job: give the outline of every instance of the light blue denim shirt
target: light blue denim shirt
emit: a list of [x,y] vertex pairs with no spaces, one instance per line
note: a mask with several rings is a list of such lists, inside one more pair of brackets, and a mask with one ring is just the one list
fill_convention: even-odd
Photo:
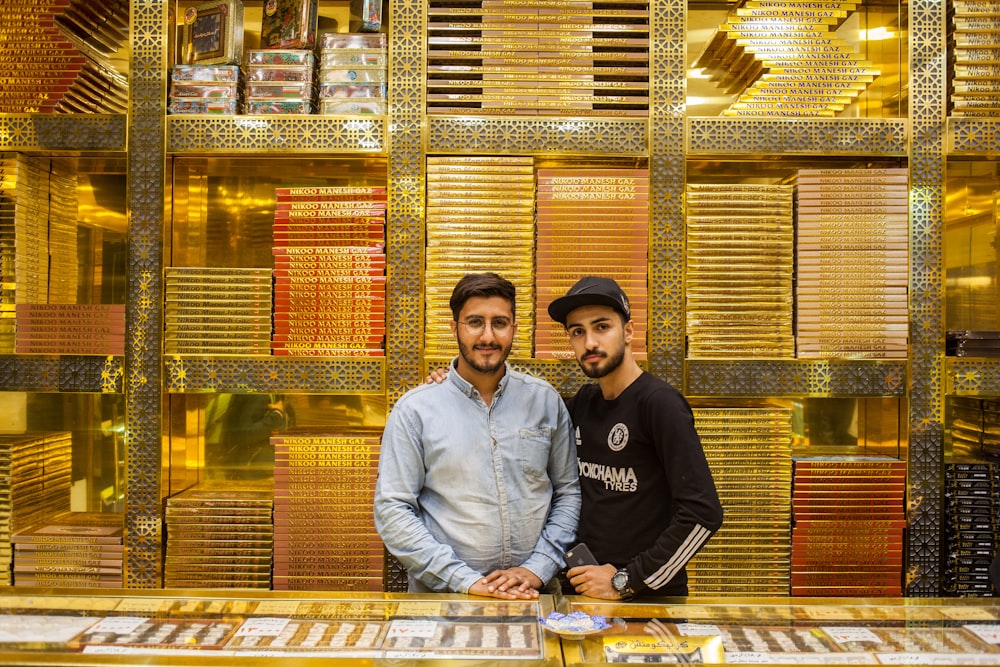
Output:
[[454,361],[445,381],[417,386],[398,400],[392,409],[383,434],[374,502],[374,523],[386,547],[408,571],[411,592],[433,591],[467,593],[473,582],[492,571],[522,565],[547,583],[563,565],[563,556],[575,537],[581,501],[570,417],[561,397],[547,382],[507,368],[490,406],[455,369]]

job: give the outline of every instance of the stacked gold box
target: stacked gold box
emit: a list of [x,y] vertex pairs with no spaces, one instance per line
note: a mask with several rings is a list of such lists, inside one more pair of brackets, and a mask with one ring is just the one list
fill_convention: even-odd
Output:
[[535,320],[534,297],[534,206],[535,186],[533,160],[529,157],[427,157],[427,178],[425,308],[425,352],[428,356],[451,357],[458,352],[448,323],[454,319],[448,303],[454,286],[463,275],[472,272],[497,272],[516,286],[516,316],[518,327],[512,350],[512,356],[529,357]]
[[16,586],[75,587],[90,588],[123,588],[123,520],[120,514],[108,512],[62,512],[14,535],[13,582]]
[[796,244],[796,303],[797,307],[796,340],[798,357],[906,358],[908,336],[908,260],[909,216],[907,171],[904,167],[883,169],[804,169],[798,171],[798,226]]
[[386,283],[386,189],[382,187],[329,186],[277,188],[273,229],[274,281],[274,330],[271,347],[275,355],[302,356],[384,356]]
[[[0,162],[2,181],[0,185],[0,265],[2,285],[2,304],[0,308],[0,351],[10,353],[14,352],[14,335],[15,303],[49,303],[48,219],[49,215],[50,160],[43,158],[31,158],[20,154],[5,153]],[[66,194],[57,187],[57,197]]]
[[223,485],[195,486],[167,499],[165,515],[166,531],[166,550],[164,586],[179,588],[241,588],[270,589],[273,537],[272,508],[272,493],[269,482],[229,488]]
[[795,596],[817,596],[866,597],[902,595],[904,532],[906,527],[905,502],[906,462],[882,456],[861,456],[850,454],[841,456],[804,456],[795,458],[792,501],[793,520],[791,594]]
[[427,112],[433,114],[647,116],[649,105],[649,3],[640,1],[620,0],[597,7],[591,2],[553,3],[546,0],[479,0],[460,7],[444,0],[432,0],[428,8],[427,38],[428,46]]
[[166,295],[164,345],[164,354],[201,354],[270,355],[271,333],[271,269],[253,268],[167,267],[165,278]]
[[690,358],[741,357],[789,358],[794,357],[793,312],[793,261],[794,257],[793,186],[784,185],[688,184],[687,189],[686,303],[687,353]]
[[16,320],[15,353],[22,354],[124,355],[125,343],[125,304],[91,304],[53,303],[49,304],[16,304]]
[[963,117],[1000,117],[1000,0],[953,0],[954,10],[951,14],[950,46],[952,74],[949,107],[949,115]]
[[72,434],[63,430],[38,434],[3,436],[0,440],[11,453],[12,530],[15,534],[58,514],[69,511],[72,482]]
[[724,407],[693,404],[696,425],[725,511],[725,523],[688,565],[689,589],[692,595],[787,595],[789,590],[791,550],[790,542],[792,461],[791,410],[782,406],[750,405]]
[[70,433],[61,431],[41,434],[0,436],[0,583],[11,584],[12,536],[44,522],[50,517],[68,511],[71,486],[71,461],[72,437]]
[[273,586],[275,590],[353,590],[382,591],[384,549],[374,526],[372,507],[380,446],[380,436],[364,434],[323,434],[289,433],[271,438],[275,452],[274,479],[274,559]]
[[722,113],[727,116],[834,117],[854,102],[881,71],[863,57],[859,48],[839,35],[837,30],[858,7],[859,3],[828,0],[797,4],[770,0],[741,0],[732,10],[727,22],[720,26],[694,64],[695,68],[703,69],[726,93],[740,93],[739,98]]
[[6,84],[0,94],[0,113],[125,113],[128,102],[128,79],[115,69],[113,61],[127,51],[129,39],[129,3],[118,0],[39,0],[29,3],[5,3],[0,9],[0,20],[18,35],[9,37],[9,42],[16,50],[7,50],[0,56]]
[[[648,315],[647,282],[649,173],[647,169],[545,168],[537,171],[536,312],[546,313],[547,305],[563,294],[584,275],[597,275],[615,279],[629,297],[634,330],[632,349],[637,359],[647,359],[646,338]],[[564,328],[546,316],[538,321],[535,332],[535,358],[572,358],[572,351]]]

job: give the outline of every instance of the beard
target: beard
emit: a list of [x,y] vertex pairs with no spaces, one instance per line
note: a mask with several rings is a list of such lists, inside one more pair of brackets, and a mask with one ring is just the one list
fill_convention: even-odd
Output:
[[470,347],[460,340],[458,343],[460,354],[465,362],[473,369],[481,373],[489,375],[494,373],[501,369],[512,348],[513,341],[505,348],[499,345],[487,346],[481,346],[490,349],[499,349],[502,353],[499,359],[494,363],[487,363],[476,361],[473,355],[476,346]]
[[597,362],[588,362],[578,361],[579,365],[586,376],[592,379],[598,379],[604,377],[617,369],[623,362],[625,354],[624,346],[608,357],[607,354],[603,359]]

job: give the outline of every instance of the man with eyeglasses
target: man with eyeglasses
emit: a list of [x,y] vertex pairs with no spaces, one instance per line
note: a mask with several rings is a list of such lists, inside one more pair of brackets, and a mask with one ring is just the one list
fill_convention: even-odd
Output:
[[554,583],[575,535],[580,509],[580,490],[569,413],[560,395],[547,382],[512,370],[506,363],[516,330],[514,285],[493,272],[465,275],[455,286],[450,301],[454,321],[450,323],[459,351],[444,382],[418,386],[400,397],[391,411],[383,434],[374,503],[375,525],[386,547],[408,571],[409,592],[455,592],[507,599],[536,599],[543,588]]

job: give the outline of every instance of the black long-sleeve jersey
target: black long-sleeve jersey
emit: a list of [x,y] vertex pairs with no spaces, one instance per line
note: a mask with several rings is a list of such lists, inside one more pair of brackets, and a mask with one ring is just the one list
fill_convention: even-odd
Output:
[[688,402],[676,389],[645,371],[620,396],[610,401],[604,399],[598,384],[585,385],[568,403],[576,432],[582,503],[578,540],[587,543],[599,562],[628,568],[631,587],[639,594],[644,592],[662,596],[687,596],[687,574],[684,566],[722,525],[723,511]]

